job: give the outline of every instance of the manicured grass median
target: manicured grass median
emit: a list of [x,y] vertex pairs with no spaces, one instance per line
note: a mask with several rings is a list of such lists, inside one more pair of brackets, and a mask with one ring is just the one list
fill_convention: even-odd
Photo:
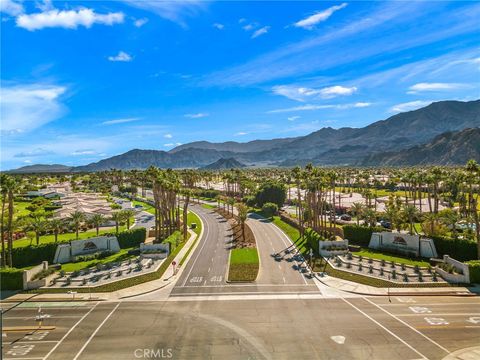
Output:
[[132,200],[133,206],[139,205],[143,207],[143,210],[149,213],[154,215],[155,214],[155,210],[153,206],[145,202],[134,200]]
[[259,261],[258,252],[256,248],[241,248],[239,249],[234,249],[231,251],[229,271],[229,281],[255,281],[258,274],[259,266]]

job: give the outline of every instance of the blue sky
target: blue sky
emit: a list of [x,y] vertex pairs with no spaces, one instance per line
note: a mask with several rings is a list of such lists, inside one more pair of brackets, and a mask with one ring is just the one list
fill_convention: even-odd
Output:
[[480,97],[480,2],[352,1],[263,2],[203,1],[166,2],[154,1],[29,1],[1,0],[1,168],[6,169],[38,163],[86,164],[136,148],[168,150],[179,144],[198,140],[219,141],[244,141],[304,135],[324,127],[361,127],[399,112],[415,109],[445,99],[472,100]]

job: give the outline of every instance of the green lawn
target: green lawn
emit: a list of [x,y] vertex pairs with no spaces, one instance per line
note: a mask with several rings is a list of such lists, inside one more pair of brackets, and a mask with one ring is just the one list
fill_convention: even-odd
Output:
[[199,217],[194,213],[190,211],[189,210],[187,217],[187,223],[189,227],[190,227],[192,223],[196,223],[196,227],[195,229],[191,229],[198,235],[196,236],[200,235],[202,228],[202,222],[201,222]]
[[[58,242],[61,242],[71,240],[75,240],[77,234],[73,233],[58,234]],[[14,248],[27,246],[30,245],[30,240],[26,238],[22,238],[24,239],[17,240],[13,242]],[[94,229],[87,230],[89,231],[79,233],[79,239],[84,239],[96,236],[96,230]],[[54,235],[44,235],[40,237],[40,244],[50,243],[55,241]],[[101,235],[107,233],[114,233],[116,228],[110,228],[108,229],[100,229],[99,234]],[[126,230],[126,225],[120,225],[119,228],[119,232]],[[36,245],[36,241],[34,238],[31,244]]]
[[239,249],[233,249],[231,252],[229,270],[229,281],[255,281],[258,274],[259,266],[259,261],[258,252],[256,248],[241,248]]
[[118,262],[126,260],[135,256],[133,255],[128,255],[128,251],[134,248],[125,248],[127,249],[122,249],[117,253],[103,259],[97,259],[88,261],[73,263],[67,263],[62,265],[62,270],[67,271],[65,272],[70,272],[87,268],[95,266],[99,263],[104,264],[111,262]]
[[25,202],[21,201],[23,202],[15,202],[14,205],[14,213],[16,217],[21,217],[29,215],[31,212],[25,208],[32,204],[29,202]]
[[155,210],[153,206],[145,202],[138,201],[136,200],[132,200],[133,206],[140,205],[144,208],[142,209],[149,213],[154,215],[155,214]]
[[386,254],[376,250],[366,248],[362,248],[362,250],[352,254],[359,255],[365,257],[382,260],[383,259],[388,262],[394,261],[398,263],[403,263],[407,265],[416,265],[420,266],[425,267],[429,265],[428,261],[417,260],[399,256]]
[[216,206],[208,204],[203,204],[201,205],[203,208],[210,209],[215,209],[216,207]]

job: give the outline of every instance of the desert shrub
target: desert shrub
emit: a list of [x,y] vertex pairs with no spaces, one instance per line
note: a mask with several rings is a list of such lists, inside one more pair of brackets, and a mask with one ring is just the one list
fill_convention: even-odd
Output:
[[271,217],[277,213],[278,212],[278,208],[277,204],[269,202],[262,204],[262,211],[267,217]]

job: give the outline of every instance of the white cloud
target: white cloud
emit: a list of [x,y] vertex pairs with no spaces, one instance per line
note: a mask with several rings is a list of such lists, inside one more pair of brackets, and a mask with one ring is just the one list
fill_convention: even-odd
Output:
[[183,144],[179,142],[178,142],[174,144],[177,146],[179,146]]
[[453,83],[417,83],[417,84],[410,86],[409,89],[408,93],[410,94],[414,94],[419,92],[436,91],[444,91],[460,89],[464,88],[467,86],[465,84]]
[[75,151],[71,153],[71,155],[76,156],[91,155],[96,154],[96,151],[92,149],[78,149],[80,150],[75,150]]
[[432,101],[422,100],[415,100],[417,101],[413,101],[399,104],[395,105],[390,108],[390,112],[403,112],[415,110],[419,108],[424,107],[432,103]]
[[257,30],[252,34],[251,39],[256,38],[262,35],[267,34],[270,28],[270,26],[265,26]]
[[182,27],[187,29],[186,18],[193,17],[195,16],[208,6],[208,2],[199,0],[168,1],[148,0],[120,0],[130,6],[151,12],[163,18],[176,23]]
[[66,92],[67,88],[62,86],[47,85],[39,84],[34,84],[30,85],[26,85],[2,86],[2,95],[0,98],[0,106],[2,117],[0,127],[2,134],[10,134],[30,131],[59,118],[64,114],[66,109],[60,101],[60,97]]
[[126,123],[138,121],[142,118],[134,117],[136,118],[127,118],[111,120],[102,122],[101,125],[112,125]]
[[141,19],[136,19],[134,22],[134,26],[138,27],[139,28],[146,24],[149,20],[148,18],[139,18]]
[[246,18],[240,18],[238,21],[239,24],[244,23],[246,20]]
[[79,25],[88,28],[95,24],[113,25],[114,24],[124,22],[124,14],[120,12],[104,14],[98,14],[92,9],[85,8],[78,10],[62,10],[62,11],[55,9],[37,13],[19,15],[16,19],[17,26],[32,31],[39,30],[45,28],[50,28],[59,27],[69,29],[76,29]]
[[40,156],[49,155],[53,154],[53,152],[49,150],[47,150],[43,148],[37,148],[28,151],[24,151],[19,153],[14,154],[13,157],[18,158],[31,157],[35,157]]
[[212,26],[219,30],[225,29],[224,28],[225,26],[223,24],[219,23],[214,23]]
[[26,159],[28,160],[24,160],[23,163],[27,164],[31,164],[32,162],[33,161]]
[[300,116],[291,116],[287,118],[289,121],[294,121],[300,118]]
[[256,23],[250,23],[248,24],[243,26],[242,29],[246,31],[250,31],[258,27],[258,24]]
[[185,114],[184,117],[189,118],[193,118],[193,119],[206,117],[210,115],[207,113],[194,113],[192,114]]
[[336,86],[328,87],[320,89],[316,89],[304,87],[300,87],[288,85],[278,85],[280,86],[275,86],[271,89],[275,94],[284,96],[293,100],[300,101],[306,101],[310,99],[320,98],[327,99],[332,98],[338,96],[344,96],[351,95],[358,90],[356,87],[352,87]]
[[174,143],[168,143],[163,145],[166,147],[170,147],[174,146]]
[[108,59],[109,61],[118,62],[129,62],[133,60],[132,56],[127,53],[123,51],[119,51],[119,52],[117,55],[113,56],[109,56]]
[[367,102],[358,102],[354,104],[353,107],[360,108],[368,107],[371,106],[371,103]]
[[11,16],[17,16],[23,13],[24,12],[24,8],[22,4],[18,2],[11,0],[0,0],[0,12],[4,13]]
[[164,138],[171,139],[173,137],[172,134],[166,134],[165,133]]
[[340,5],[333,6],[325,10],[316,13],[312,15],[293,24],[293,26],[302,28],[310,30],[314,28],[315,25],[321,22],[325,21],[335,12],[344,8],[349,4],[343,3]]
[[371,105],[371,103],[365,102],[356,102],[358,103],[336,104],[332,104],[318,105],[310,104],[299,106],[287,108],[277,109],[267,111],[267,113],[281,113],[299,111],[309,111],[327,109],[331,109],[342,110],[354,108],[362,108],[367,107]]
[[238,132],[233,135],[235,136],[243,136],[249,134],[246,132]]

